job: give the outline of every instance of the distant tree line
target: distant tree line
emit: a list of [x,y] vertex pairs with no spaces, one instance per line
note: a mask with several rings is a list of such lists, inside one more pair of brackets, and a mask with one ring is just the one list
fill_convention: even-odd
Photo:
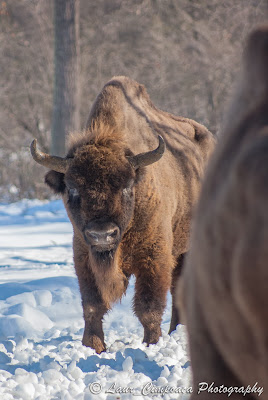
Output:
[[[84,127],[91,104],[103,85],[114,75],[127,75],[145,85],[153,101],[158,107],[175,114],[196,119],[214,132],[218,131],[226,105],[234,87],[244,42],[247,35],[255,25],[267,17],[267,0],[205,0],[201,1],[181,0],[100,0],[96,2],[80,0],[80,65],[79,76],[81,89],[77,101],[78,112],[72,115],[76,120],[75,126]],[[53,85],[55,81],[54,68],[54,38],[53,19],[55,15],[54,0],[7,0],[0,3],[1,39],[0,53],[1,59],[0,160],[0,201],[11,201],[26,197],[47,198],[50,194],[43,183],[44,169],[35,166],[29,154],[29,145],[34,136],[45,151],[50,151],[51,141],[51,131],[55,122],[53,118]]]

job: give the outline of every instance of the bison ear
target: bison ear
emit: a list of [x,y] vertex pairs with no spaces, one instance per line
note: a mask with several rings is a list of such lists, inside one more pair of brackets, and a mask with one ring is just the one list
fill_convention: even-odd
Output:
[[45,176],[45,182],[55,193],[59,194],[63,194],[63,193],[65,189],[64,174],[62,173],[57,172],[53,170],[50,170]]

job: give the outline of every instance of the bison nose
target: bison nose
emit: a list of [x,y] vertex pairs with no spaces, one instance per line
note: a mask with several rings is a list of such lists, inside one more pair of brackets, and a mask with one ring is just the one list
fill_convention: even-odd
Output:
[[115,243],[118,239],[120,234],[119,228],[117,226],[113,226],[108,229],[102,228],[88,228],[85,230],[85,234],[86,238],[90,245],[98,246],[99,245],[111,245]]

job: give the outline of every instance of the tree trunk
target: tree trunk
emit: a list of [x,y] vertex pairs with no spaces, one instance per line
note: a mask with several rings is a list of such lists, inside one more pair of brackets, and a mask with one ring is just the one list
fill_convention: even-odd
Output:
[[51,138],[51,153],[55,155],[61,156],[65,155],[65,137],[69,132],[80,128],[80,106],[79,73],[79,58],[80,54],[79,43],[79,0],[54,0],[54,34],[55,38],[54,51],[54,93]]

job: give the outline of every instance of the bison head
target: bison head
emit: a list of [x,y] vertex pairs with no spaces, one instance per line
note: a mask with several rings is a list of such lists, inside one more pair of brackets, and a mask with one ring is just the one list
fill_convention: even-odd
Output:
[[109,140],[99,141],[87,139],[84,143],[75,146],[70,150],[65,158],[51,156],[37,150],[37,143],[35,139],[31,145],[31,152],[35,162],[52,169],[46,174],[45,181],[56,193],[61,194],[70,219],[74,228],[74,232],[82,237],[95,259],[104,262],[112,258],[133,216],[135,200],[135,186],[142,176],[142,168],[159,160],[163,155],[165,148],[164,140],[159,135],[159,145],[157,149],[144,153],[133,155],[130,150],[118,141]]

